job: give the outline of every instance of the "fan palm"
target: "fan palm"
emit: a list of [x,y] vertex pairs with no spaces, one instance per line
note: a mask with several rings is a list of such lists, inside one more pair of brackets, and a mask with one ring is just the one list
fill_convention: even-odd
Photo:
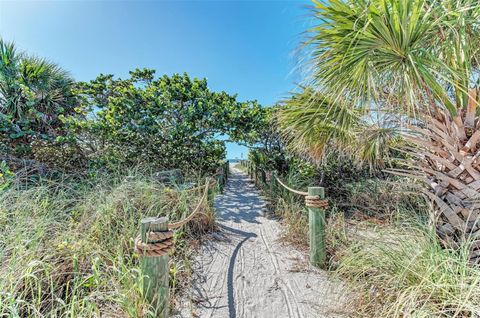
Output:
[[[425,182],[428,195],[434,200],[436,208],[435,218],[439,235],[452,247],[469,238],[475,239],[471,251],[472,261],[480,257],[480,205],[479,201],[480,181],[480,123],[477,110],[479,93],[480,5],[477,0],[331,0],[314,2],[313,14],[317,23],[310,31],[306,45],[309,53],[309,67],[312,71],[309,84],[328,97],[334,105],[339,102],[354,111],[364,113],[370,111],[386,110],[395,114],[410,145],[408,149],[416,158],[408,169],[391,171],[398,174],[412,176]],[[316,138],[320,144],[324,142],[321,136]],[[342,121],[336,121],[336,125],[342,125]],[[341,131],[341,127],[334,128]]]
[[0,131],[2,138],[12,145],[26,144],[35,139],[53,137],[58,134],[61,126],[60,116],[73,112],[76,105],[74,96],[72,91],[74,83],[73,79],[66,72],[56,65],[40,58],[34,57],[18,52],[14,44],[6,42],[0,39]]
[[278,110],[277,115],[281,132],[285,140],[292,150],[298,154],[304,155],[313,161],[318,162],[327,156],[330,150],[347,154],[353,159],[369,163],[372,169],[381,167],[385,167],[385,162],[389,155],[389,150],[397,144],[399,140],[398,124],[385,114],[381,115],[377,113],[373,116],[368,116],[363,109],[351,107],[341,100],[332,98],[325,94],[309,87],[294,95],[283,103],[283,107]]

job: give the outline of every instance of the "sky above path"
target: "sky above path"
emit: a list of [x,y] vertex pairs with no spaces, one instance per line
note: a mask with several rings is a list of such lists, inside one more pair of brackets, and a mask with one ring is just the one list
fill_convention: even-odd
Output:
[[[188,72],[193,77],[207,77],[211,89],[238,94],[239,101],[256,99],[263,105],[268,106],[287,96],[299,81],[298,72],[293,71],[299,59],[295,52],[308,25],[308,1],[107,1],[98,2],[46,1],[25,2],[0,0],[0,36],[6,40],[15,42],[19,49],[47,58],[69,71],[76,80],[86,81],[93,79],[101,73],[127,77],[130,70],[145,67],[155,69],[158,75]],[[247,151],[244,147],[228,144],[228,158],[245,157]]]

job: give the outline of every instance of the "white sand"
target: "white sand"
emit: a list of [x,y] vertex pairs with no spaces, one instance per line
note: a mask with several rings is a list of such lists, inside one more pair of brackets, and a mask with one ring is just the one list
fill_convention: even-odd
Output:
[[181,302],[181,309],[172,315],[173,317],[258,318],[347,317],[346,293],[340,282],[330,277],[326,272],[315,269],[308,265],[308,255],[304,252],[298,251],[292,246],[285,245],[279,238],[281,231],[280,223],[264,215],[265,204],[256,188],[252,185],[247,176],[235,168],[231,168],[231,175],[224,194],[216,198],[215,205],[220,231],[211,235],[210,239],[203,244],[194,262],[194,280],[192,288]]

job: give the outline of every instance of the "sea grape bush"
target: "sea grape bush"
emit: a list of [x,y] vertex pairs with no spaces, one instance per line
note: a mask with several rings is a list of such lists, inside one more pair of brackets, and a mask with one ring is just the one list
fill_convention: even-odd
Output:
[[257,140],[260,127],[264,124],[265,111],[256,101],[238,102],[235,95],[210,90],[206,79],[190,78],[187,74],[155,77],[155,71],[148,69],[135,69],[127,79],[116,78],[112,75],[101,75],[89,82],[75,82],[66,72],[56,65],[45,60],[17,51],[14,44],[0,40],[0,160],[6,160],[11,169],[21,169],[23,164],[80,172],[87,172],[92,169],[126,167],[138,165],[162,169],[179,168],[203,172],[214,169],[225,156],[225,144],[217,137],[226,135],[233,141],[241,141],[251,144]]
[[64,121],[72,132],[70,138],[81,145],[97,162],[102,161],[114,162],[124,165],[146,164],[164,168],[180,168],[204,171],[214,169],[225,156],[225,147],[223,142],[218,140],[218,135],[229,135],[233,140],[252,139],[255,130],[262,121],[263,111],[260,105],[254,101],[238,102],[235,95],[210,90],[205,79],[190,78],[187,74],[177,74],[155,78],[155,71],[147,69],[131,71],[128,79],[117,79],[110,75],[101,75],[89,82],[79,83],[77,92],[81,105],[81,111],[84,116],[64,117]]

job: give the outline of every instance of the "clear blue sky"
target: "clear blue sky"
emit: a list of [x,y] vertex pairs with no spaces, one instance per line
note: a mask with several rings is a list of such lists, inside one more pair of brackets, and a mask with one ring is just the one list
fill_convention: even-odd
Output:
[[[262,105],[270,105],[289,94],[298,80],[294,70],[296,63],[295,51],[301,39],[301,34],[308,26],[308,1],[154,1],[144,2],[134,1],[72,2],[68,1],[48,2],[39,1],[25,2],[0,0],[0,36],[7,40],[16,42],[19,48],[54,61],[69,71],[78,80],[86,81],[94,78],[102,72],[126,78],[129,70],[145,67],[156,69],[157,75],[188,72],[191,76],[208,78],[210,89],[238,93],[239,100],[257,99]],[[246,153],[246,149],[237,145],[228,145],[228,157],[234,158]]]

